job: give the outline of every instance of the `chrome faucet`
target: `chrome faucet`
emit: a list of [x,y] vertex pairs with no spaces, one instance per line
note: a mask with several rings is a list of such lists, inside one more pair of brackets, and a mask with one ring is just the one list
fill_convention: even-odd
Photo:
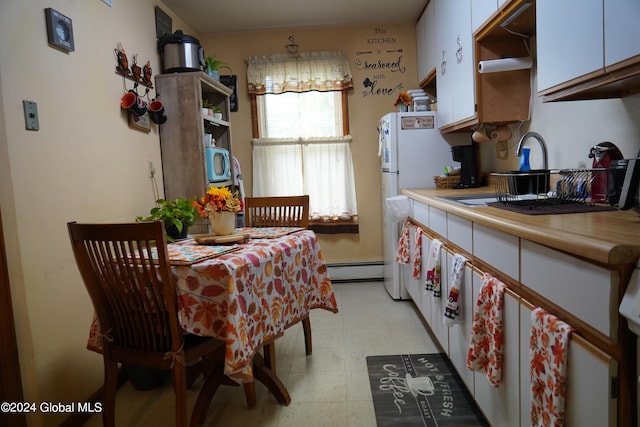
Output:
[[536,139],[540,145],[542,150],[543,160],[543,169],[548,169],[548,156],[546,144],[542,136],[535,132],[526,132],[520,139],[517,146],[516,155],[519,158],[522,154],[522,149],[525,141],[530,137]]

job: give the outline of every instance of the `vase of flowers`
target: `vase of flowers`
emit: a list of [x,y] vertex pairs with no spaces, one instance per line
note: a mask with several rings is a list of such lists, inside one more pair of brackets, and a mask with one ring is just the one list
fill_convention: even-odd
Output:
[[402,91],[398,96],[398,97],[394,103],[394,107],[398,107],[400,112],[407,112],[408,110],[409,105],[411,104],[412,98],[410,94],[404,91]]
[[194,201],[193,205],[198,211],[202,218],[208,217],[212,227],[212,231],[217,235],[228,235],[232,233],[235,227],[236,218],[236,213],[242,209],[242,201],[237,191],[233,193],[228,187],[210,187],[204,196]]

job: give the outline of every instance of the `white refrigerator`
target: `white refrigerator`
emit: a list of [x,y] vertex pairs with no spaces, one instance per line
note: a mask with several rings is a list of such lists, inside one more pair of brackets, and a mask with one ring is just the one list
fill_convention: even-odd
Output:
[[410,270],[409,266],[402,266],[394,261],[402,224],[391,220],[385,206],[385,199],[400,194],[400,189],[434,187],[433,175],[443,175],[445,165],[454,165],[450,145],[441,135],[438,129],[435,112],[409,112],[405,113],[390,113],[382,117],[379,122],[379,155],[381,159],[383,222],[384,286],[393,299],[409,299],[405,286]]

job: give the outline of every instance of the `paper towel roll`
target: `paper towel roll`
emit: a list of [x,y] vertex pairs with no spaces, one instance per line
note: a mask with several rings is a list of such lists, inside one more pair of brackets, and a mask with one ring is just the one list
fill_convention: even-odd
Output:
[[490,136],[492,141],[505,141],[511,138],[512,134],[511,129],[507,126],[499,126],[491,132]]
[[478,64],[478,70],[481,74],[527,69],[532,68],[532,57],[524,57],[522,58],[509,58],[492,60],[480,61]]

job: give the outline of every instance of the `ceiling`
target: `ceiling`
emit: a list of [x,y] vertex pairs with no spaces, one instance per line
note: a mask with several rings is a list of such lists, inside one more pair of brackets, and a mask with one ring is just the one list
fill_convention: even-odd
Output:
[[215,33],[303,27],[318,26],[383,24],[416,21],[428,0],[324,0],[320,1],[304,0],[189,0],[163,0],[164,4],[189,25],[200,35]]

